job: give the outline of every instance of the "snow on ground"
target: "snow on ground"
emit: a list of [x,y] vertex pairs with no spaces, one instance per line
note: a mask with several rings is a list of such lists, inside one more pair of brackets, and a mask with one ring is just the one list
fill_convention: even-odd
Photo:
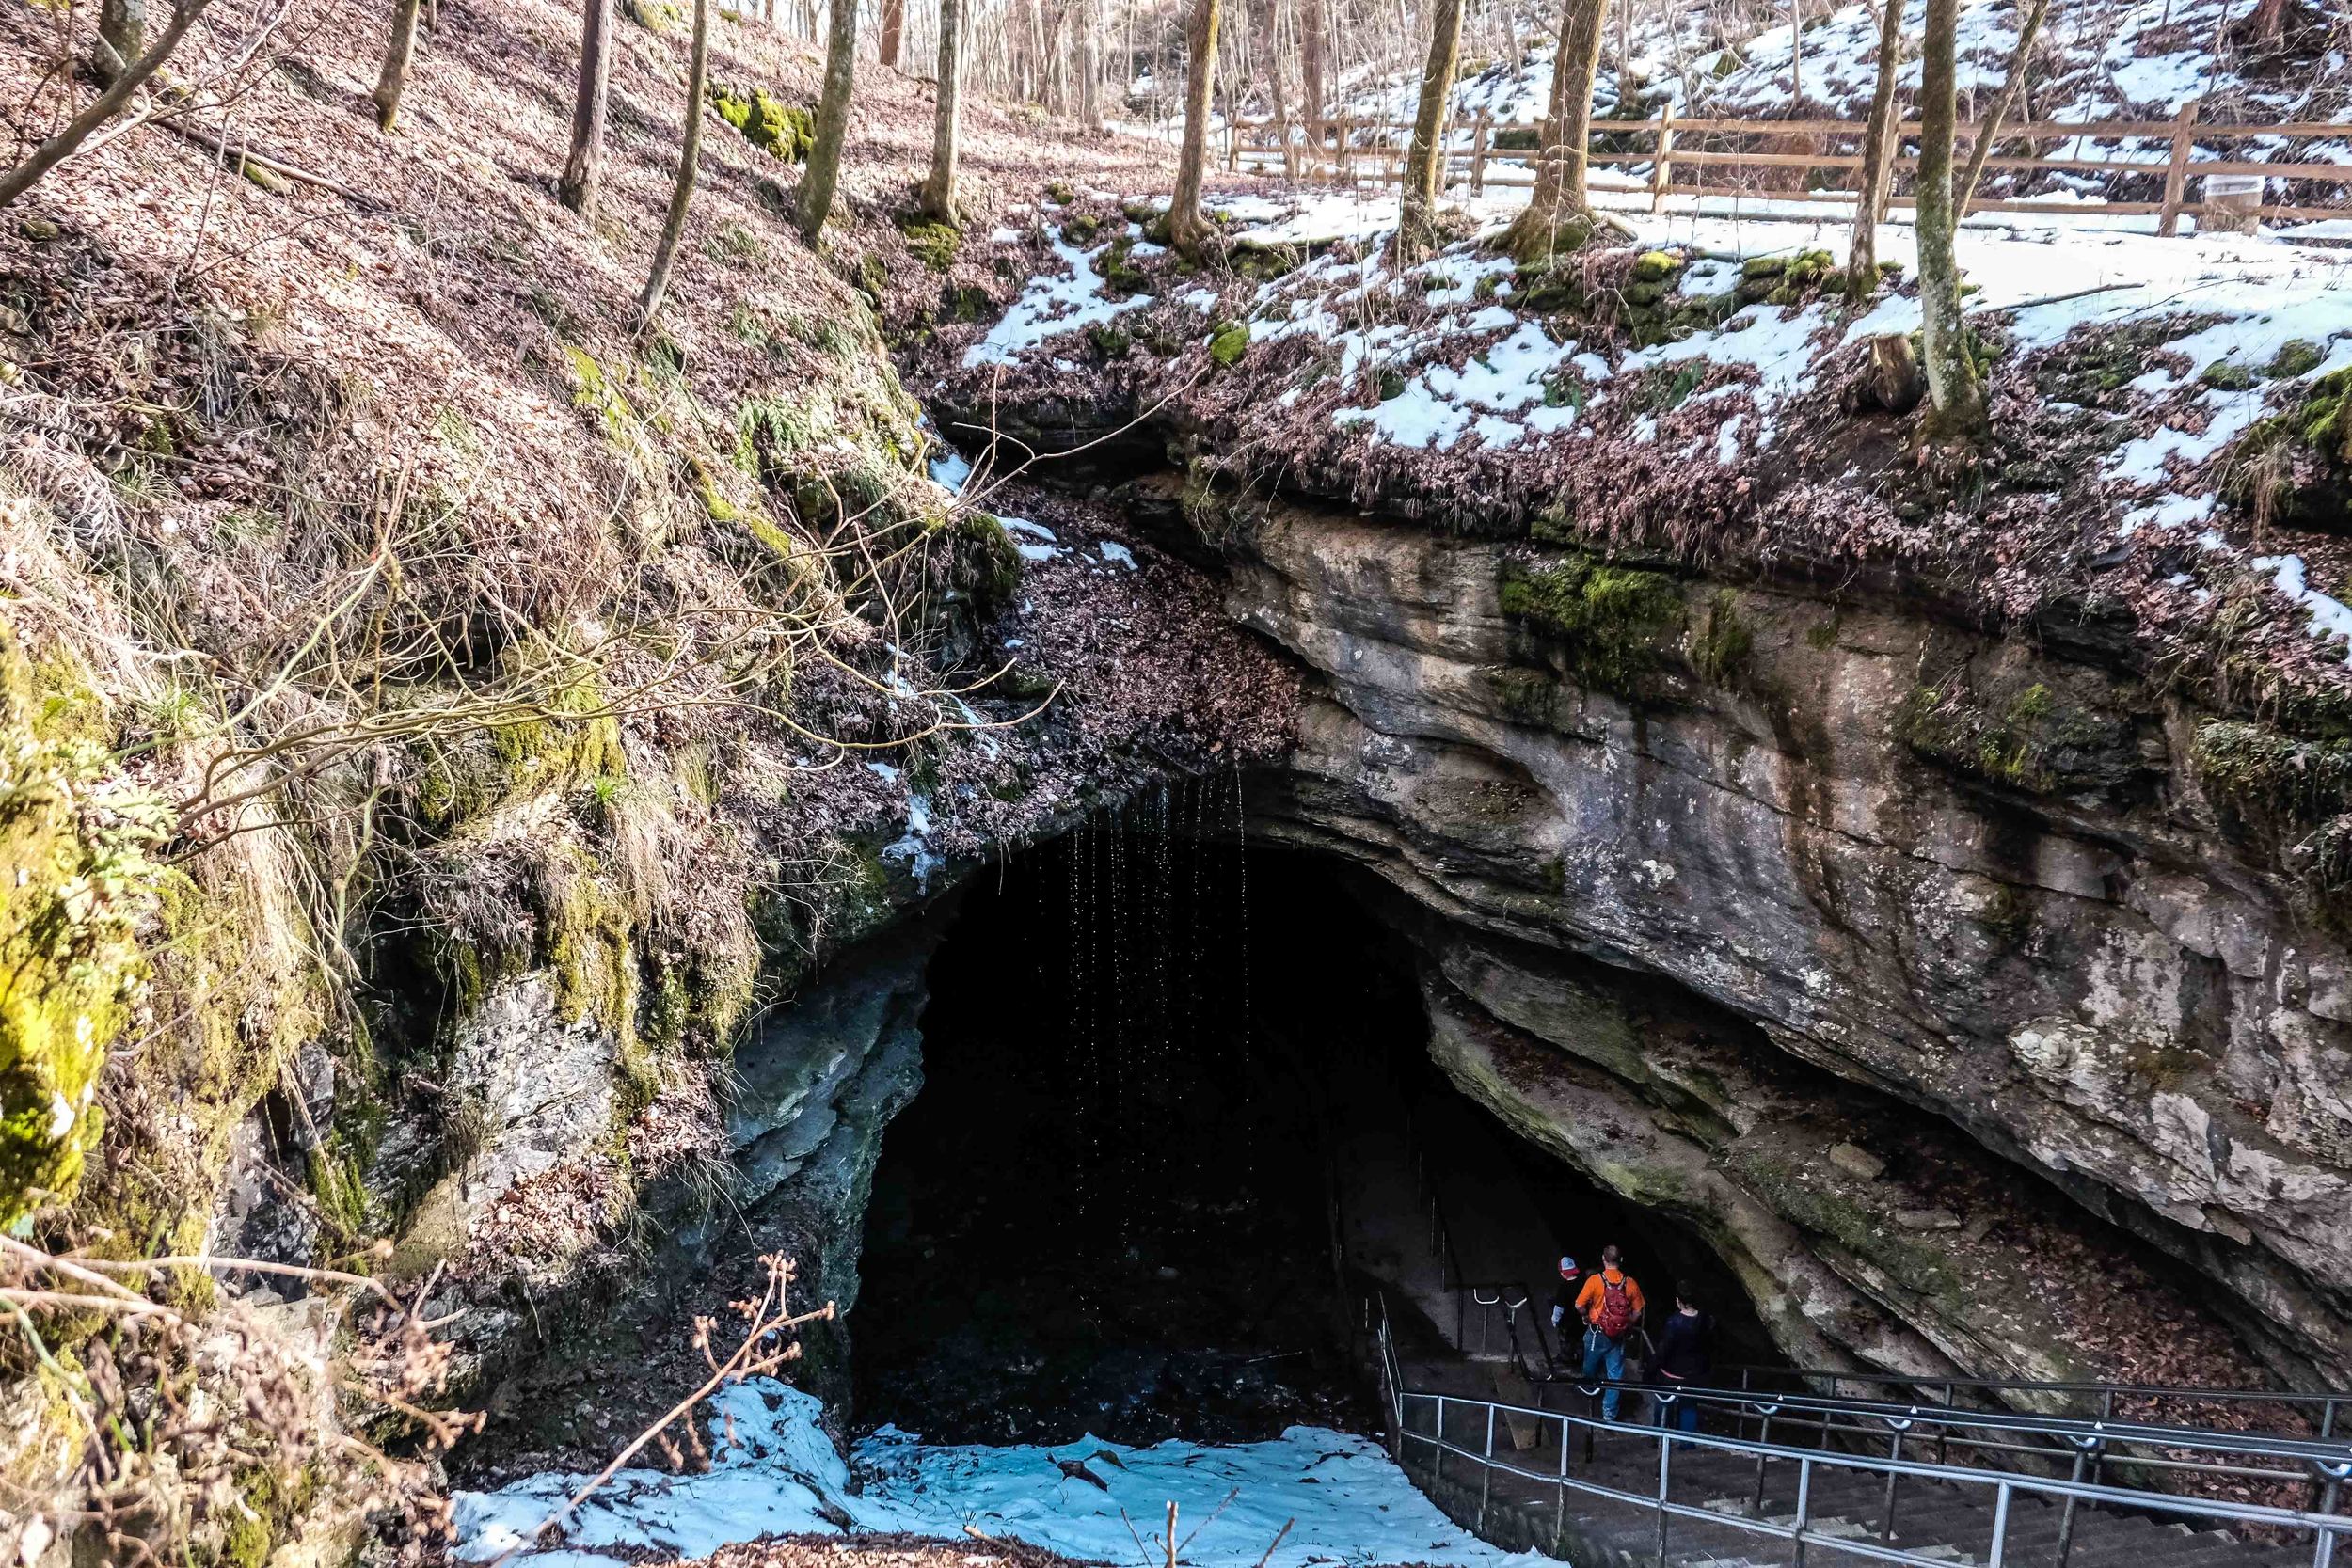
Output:
[[[1136,1538],[1163,1528],[1168,1501],[1178,1504],[1178,1541],[1199,1528],[1183,1557],[1198,1568],[1252,1568],[1288,1521],[1293,1521],[1268,1568],[1416,1562],[1441,1568],[1534,1568],[1551,1560],[1504,1552],[1478,1541],[1445,1518],[1369,1438],[1297,1426],[1273,1441],[1232,1446],[1169,1442],[1140,1449],[1087,1438],[1056,1447],[936,1447],[888,1427],[857,1444],[846,1464],[818,1429],[822,1406],[812,1395],[762,1379],[724,1389],[709,1404],[714,1464],[696,1475],[626,1469],[578,1511],[562,1547],[519,1558],[538,1568],[615,1568],[644,1551],[691,1558],[771,1534],[889,1532],[960,1538],[968,1525],[991,1536],[1010,1536],[1076,1558],[1127,1563],[1137,1557]],[[532,1531],[585,1478],[547,1473],[490,1493],[458,1493],[455,1501],[459,1560],[481,1563],[526,1544]],[[1063,1472],[1057,1461],[1077,1463],[1102,1485]]]
[[[2246,71],[2244,50],[2216,48],[2215,39],[2250,14],[2257,0],[2082,0],[2051,8],[2037,44],[2032,106],[2035,119],[2060,122],[2168,119],[2194,98],[2228,103],[2219,119],[2253,123],[2334,119],[2346,105],[2349,61],[2343,53]],[[1597,119],[1654,119],[1669,105],[1685,118],[1867,117],[1875,84],[1878,24],[1872,6],[1859,1],[1806,17],[1800,31],[1785,22],[1724,46],[1711,13],[1701,7],[1644,13],[1632,39],[1634,102],[1621,107],[1613,35],[1608,43],[1594,97]],[[1548,109],[1554,47],[1546,41],[1516,61],[1499,61],[1456,82],[1452,97],[1453,146],[1467,147],[1480,114],[1503,126],[1535,126]],[[2021,11],[2015,0],[1963,0],[1957,24],[1958,85],[1964,101],[1977,102],[2001,87],[2014,48]],[[2312,144],[2270,137],[2200,140],[2192,155],[2199,161],[2352,162],[2352,142]],[[2053,158],[2165,163],[2169,137],[2085,139],[2042,148]],[[1407,80],[1370,85],[1347,99],[1347,113],[1402,125],[1415,118],[1418,71]],[[2060,196],[2098,192],[2106,176],[2058,174],[2043,179]],[[1906,0],[1905,36],[1915,40],[1924,31],[1925,0]],[[1922,68],[1915,50],[1900,71],[1899,87],[1915,96]],[[2003,195],[2010,177],[1998,171],[1988,177],[1988,192]]]
[[1103,293],[1104,279],[1092,267],[1089,253],[1066,240],[1057,228],[1052,231],[1052,250],[1070,269],[1069,277],[1036,277],[990,333],[967,351],[963,364],[1009,363],[1020,356],[1022,351],[1053,337],[1106,322],[1123,312],[1152,304],[1152,295],[1141,294],[1115,300]]

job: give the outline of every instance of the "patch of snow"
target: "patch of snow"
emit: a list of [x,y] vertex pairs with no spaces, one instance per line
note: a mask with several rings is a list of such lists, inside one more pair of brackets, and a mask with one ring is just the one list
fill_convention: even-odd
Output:
[[[1179,1535],[1200,1527],[1184,1556],[1197,1568],[1254,1568],[1290,1520],[1267,1568],[1308,1568],[1308,1564],[1419,1562],[1437,1568],[1557,1568],[1537,1553],[1503,1553],[1451,1523],[1371,1439],[1318,1428],[1294,1427],[1273,1441],[1230,1446],[1172,1441],[1139,1449],[1087,1437],[1060,1446],[934,1447],[891,1427],[859,1442],[846,1464],[822,1434],[816,1398],[767,1379],[724,1388],[709,1402],[714,1463],[700,1474],[624,1469],[573,1516],[566,1548],[531,1554],[526,1534],[585,1478],[551,1473],[528,1478],[495,1492],[456,1494],[457,1559],[481,1563],[513,1549],[535,1568],[583,1568],[620,1560],[599,1553],[693,1557],[774,1534],[843,1534],[842,1518],[856,1530],[957,1538],[967,1525],[1087,1560],[1128,1561],[1134,1551],[1128,1518],[1145,1530],[1176,1502]],[[1083,1463],[1103,1487],[1063,1475],[1058,1460]]]
[[1101,558],[1105,563],[1122,565],[1131,571],[1138,569],[1137,563],[1127,546],[1113,541],[1099,541],[1097,546]]
[[929,465],[930,478],[952,493],[960,494],[972,472],[972,465],[959,452],[948,447],[931,459]]
[[2341,640],[2352,644],[2352,607],[2308,585],[2305,564],[2300,555],[2289,555],[2255,558],[2250,563],[2257,571],[2274,573],[2274,584],[2280,592],[2311,612],[2307,630],[2311,636],[2331,641]]
[[1089,253],[1067,242],[1058,229],[1052,237],[1052,250],[1071,269],[1069,277],[1033,277],[1005,315],[985,337],[967,350],[962,362],[967,368],[987,363],[1013,363],[1025,350],[1051,339],[1080,330],[1152,303],[1153,296],[1140,293],[1114,301],[1102,293],[1104,279],[1094,269]]

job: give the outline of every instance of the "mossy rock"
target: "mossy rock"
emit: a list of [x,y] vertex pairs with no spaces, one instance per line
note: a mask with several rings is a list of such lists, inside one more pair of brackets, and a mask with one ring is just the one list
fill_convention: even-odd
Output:
[[2220,359],[2208,364],[2199,375],[2200,384],[2214,389],[2234,391],[2246,390],[2256,385],[2259,378],[2252,370],[2226,359]]
[[994,619],[1011,602],[1020,585],[1022,561],[1010,535],[997,517],[980,511],[965,511],[956,519],[955,533],[958,542],[956,581],[969,600],[976,623],[983,625]]
[[917,219],[900,221],[899,228],[909,250],[932,270],[943,273],[950,270],[960,250],[962,238],[961,231],[950,224]]
[[162,802],[110,778],[109,747],[81,735],[57,735],[47,721],[54,695],[15,643],[12,628],[0,620],[0,741],[8,751],[6,783],[0,784],[0,962],[11,980],[0,997],[0,1230],[11,1230],[40,1206],[72,1196],[103,1122],[94,1103],[98,1078],[146,973],[135,928],[157,899],[163,874],[147,857],[169,823]]
[[1067,215],[1060,226],[1063,238],[1067,243],[1080,246],[1091,244],[1101,230],[1101,220],[1093,214],[1079,213]]
[[677,27],[685,17],[681,7],[667,0],[622,0],[621,11],[628,20],[648,31],[658,34],[666,34]]
[[2222,487],[2223,499],[2260,516],[2294,528],[2338,533],[2352,532],[2352,370],[2339,370],[2312,382],[2296,406],[2251,425],[2234,447]]
[[1115,298],[1125,298],[1142,291],[1149,285],[1149,277],[1131,261],[1131,253],[1137,241],[1123,236],[1111,244],[1099,268],[1105,293]]
[[2321,347],[2308,340],[2295,339],[2283,343],[2265,367],[2265,373],[2273,379],[2294,379],[2309,373],[2324,363],[2327,355]]
[[1709,596],[1701,621],[1692,636],[1690,656],[1692,668],[1711,685],[1736,689],[1744,678],[1754,649],[1754,635],[1739,610],[1737,594],[1729,588],[1720,589]]
[[1636,260],[1630,275],[1636,283],[1661,283],[1673,277],[1681,271],[1685,263],[1682,259],[1671,253],[1660,250],[1643,252]]
[[1075,189],[1068,182],[1057,180],[1047,182],[1043,188],[1045,197],[1052,201],[1066,205],[1077,199]]
[[1208,341],[1208,351],[1211,361],[1219,368],[1228,368],[1239,362],[1248,348],[1250,340],[1248,326],[1243,322],[1229,320],[1218,325],[1213,331]]
[[787,103],[757,87],[740,90],[714,83],[708,89],[712,104],[722,118],[755,146],[784,162],[800,162],[815,145],[814,116],[809,108]]
[[951,283],[944,287],[942,293],[942,310],[948,320],[959,323],[976,323],[985,319],[993,310],[993,303],[986,289],[978,285]]
[[1493,134],[1490,144],[1493,149],[1500,151],[1536,151],[1540,146],[1540,128],[1534,126],[1513,126],[1497,129]]
[[1581,266],[1572,261],[1554,260],[1546,263],[1520,266],[1514,275],[1514,298],[1527,309],[1540,313],[1581,313],[1588,309],[1589,299]]
[[1683,624],[1685,611],[1678,583],[1663,574],[1617,566],[1581,552],[1554,561],[1534,563],[1508,562],[1503,569],[1497,598],[1503,612],[1555,644],[1564,655],[1566,672],[1582,685],[1631,696],[1641,677],[1656,668],[1666,639]]
[[1305,263],[1306,254],[1301,248],[1286,245],[1249,245],[1237,247],[1231,257],[1231,265],[1237,274],[1260,281],[1270,281],[1287,276]]
[[1894,735],[1915,753],[1985,782],[2039,794],[2070,794],[2124,786],[2142,770],[2129,721],[2066,703],[2044,683],[2035,682],[2006,694],[1916,686],[1895,717]]

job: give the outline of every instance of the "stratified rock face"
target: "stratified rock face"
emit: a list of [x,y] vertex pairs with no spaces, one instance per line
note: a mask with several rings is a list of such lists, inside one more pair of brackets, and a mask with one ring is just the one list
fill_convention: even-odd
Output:
[[[1279,509],[1248,531],[1230,606],[1327,678],[1299,714],[1296,758],[1260,825],[1361,859],[1431,912],[1449,934],[1427,943],[1437,1053],[1458,1081],[1527,1133],[1631,1197],[1691,1215],[1730,1258],[1792,1354],[2036,1375],[2121,1369],[2118,1354],[1987,1316],[2024,1293],[2012,1271],[1994,1288],[1922,1261],[1983,1236],[1966,1200],[1920,1184],[1859,1099],[1794,1138],[1807,1106],[1748,1069],[1779,1051],[1967,1132],[1933,1163],[1961,1185],[2026,1168],[2221,1283],[2201,1293],[2289,1374],[2352,1377],[2352,976],[2343,942],[2302,911],[2293,878],[2221,832],[2192,761],[2200,721],[2074,638],[2077,658],[1986,639],[1911,611],[1666,578],[1542,549],[1442,539],[1415,528]],[[1594,1025],[1624,1009],[1543,971],[1542,957],[1567,951],[1674,980],[1730,1019],[1678,1079],[1674,1050]]]

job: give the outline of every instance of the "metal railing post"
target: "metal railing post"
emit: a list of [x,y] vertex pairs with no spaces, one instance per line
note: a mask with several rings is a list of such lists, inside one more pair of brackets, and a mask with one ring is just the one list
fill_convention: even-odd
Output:
[[[2070,1557],[2075,1525],[2078,1498],[2070,1494],[2063,1504],[2056,1550],[2056,1568],[2065,1568]],[[2090,1442],[2078,1444],[2070,1480],[2078,1484],[2084,1481],[2091,1455],[2097,1446],[2096,1439]]]
[[1438,1393],[1436,1397],[1435,1432],[1436,1442],[1433,1449],[1433,1484],[1442,1484],[1442,1466],[1446,1453],[1445,1437],[1445,1423],[1447,1396]]
[[1804,1536],[1808,1527],[1810,1497],[1810,1477],[1813,1461],[1808,1457],[1799,1457],[1800,1467],[1793,1521],[1791,1568],[1804,1568],[1805,1547]]
[[1487,1402],[1484,1454],[1482,1468],[1481,1501],[1478,1518],[1478,1529],[1484,1531],[1490,1495],[1493,1465],[1496,1405]]
[[[1766,1451],[1757,1454],[1756,1484],[1751,1514],[1760,1520],[1764,1515],[1764,1501],[1766,1490],[1766,1475],[1770,1455]],[[1769,1446],[1772,1418],[1777,1408],[1775,1403],[1759,1407],[1760,1420],[1757,1441],[1760,1446]]]
[[[1886,1478],[1883,1503],[1880,1537],[1882,1543],[1891,1543],[1894,1536],[1894,1523],[1899,1486],[1901,1476],[1899,1470],[1890,1468]],[[1893,1430],[1890,1445],[1889,1461],[1899,1465],[1904,1434],[1911,1423],[1907,1420],[1889,1418]]]
[[1554,1556],[1564,1556],[1562,1542],[1565,1530],[1565,1502],[1567,1489],[1570,1418],[1565,1414],[1561,1418],[1562,1429],[1558,1472],[1558,1481],[1555,1486],[1555,1527],[1553,1539]]
[[[2334,1514],[2339,1505],[2343,1484],[2347,1476],[2352,1474],[2352,1461],[2343,1464],[2327,1466],[2328,1478],[2319,1513]],[[2312,1568],[2330,1568],[2333,1560],[2336,1529],[2323,1523],[2317,1528]]]
[[1943,1402],[1946,1408],[1946,1417],[1939,1424],[1937,1453],[1937,1464],[1941,1465],[1947,1463],[1950,1424],[1949,1414],[1954,1404],[1955,1393],[1953,1385],[1947,1382],[1943,1386],[1944,1398]]
[[2003,1568],[2006,1545],[2006,1537],[2011,1497],[2010,1486],[2006,1481],[1998,1484],[1987,1568]]
[[1668,1532],[1671,1516],[1667,1505],[1669,1501],[1671,1455],[1674,1446],[1668,1435],[1671,1428],[1662,1424],[1659,1428],[1658,1507],[1657,1513],[1657,1555],[1660,1568],[1665,1568],[1667,1561]]

